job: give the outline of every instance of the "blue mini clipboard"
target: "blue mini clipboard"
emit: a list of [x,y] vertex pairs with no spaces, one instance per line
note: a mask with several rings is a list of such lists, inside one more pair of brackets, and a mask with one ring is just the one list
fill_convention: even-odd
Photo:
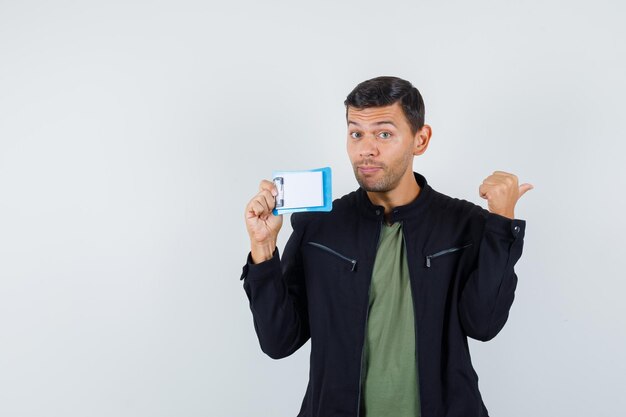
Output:
[[[325,167],[316,169],[300,171],[274,171],[272,178],[278,190],[278,194],[275,198],[276,206],[273,210],[273,215],[279,215],[287,213],[317,211],[327,212],[332,210],[332,172],[330,167]],[[314,194],[321,192],[322,200],[320,205],[309,205],[294,207],[289,205],[289,198],[290,174],[314,173],[315,172],[321,172],[321,183],[318,184],[321,189],[315,189],[311,190]],[[319,186],[316,183],[314,187]],[[300,192],[307,190],[298,190]]]

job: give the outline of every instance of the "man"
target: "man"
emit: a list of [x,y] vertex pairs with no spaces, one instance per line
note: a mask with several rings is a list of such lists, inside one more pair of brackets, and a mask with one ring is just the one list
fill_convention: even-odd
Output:
[[478,187],[480,196],[488,200],[488,211],[470,202],[447,196],[433,189],[421,174],[413,172],[413,157],[425,153],[433,130],[424,121],[424,105],[420,92],[407,81],[394,77],[379,77],[360,83],[345,100],[348,130],[347,149],[360,189],[334,201],[331,213],[300,213],[291,215],[293,230],[281,259],[276,244],[283,216],[272,216],[276,191],[272,182],[262,180],[258,194],[246,206],[245,217],[252,247],[241,278],[250,304],[254,325],[263,352],[276,359],[290,355],[311,338],[310,378],[298,417],[393,417],[488,416],[478,389],[478,379],[470,360],[467,337],[488,341],[505,325],[518,280],[513,267],[522,254],[525,221],[514,217],[515,202],[533,185],[519,184],[515,175],[497,170]]

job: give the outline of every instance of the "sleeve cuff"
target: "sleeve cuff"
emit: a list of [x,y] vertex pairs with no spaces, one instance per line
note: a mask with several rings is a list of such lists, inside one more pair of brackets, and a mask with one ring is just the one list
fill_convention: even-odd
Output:
[[525,233],[526,221],[521,219],[511,219],[501,215],[489,212],[487,215],[485,226],[485,230],[490,231],[511,239],[523,239]]
[[248,254],[246,263],[243,268],[240,280],[246,279],[251,280],[263,279],[269,276],[274,275],[276,270],[280,270],[280,260],[278,248],[276,246],[272,258],[266,261],[256,264],[253,263],[250,251]]

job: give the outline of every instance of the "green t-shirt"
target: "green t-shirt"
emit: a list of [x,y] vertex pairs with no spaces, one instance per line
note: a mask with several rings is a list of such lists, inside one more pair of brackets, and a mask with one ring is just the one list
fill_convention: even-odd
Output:
[[416,369],[414,315],[408,268],[401,225],[398,221],[391,226],[383,224],[372,276],[364,357],[363,385],[362,389],[364,417],[413,417],[420,416],[418,381]]

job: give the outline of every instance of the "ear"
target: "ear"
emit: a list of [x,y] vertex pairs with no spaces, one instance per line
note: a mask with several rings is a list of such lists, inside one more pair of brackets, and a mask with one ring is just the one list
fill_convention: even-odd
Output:
[[413,155],[419,155],[423,154],[426,150],[428,146],[432,133],[432,129],[430,125],[424,124],[422,128],[415,134],[414,138]]

